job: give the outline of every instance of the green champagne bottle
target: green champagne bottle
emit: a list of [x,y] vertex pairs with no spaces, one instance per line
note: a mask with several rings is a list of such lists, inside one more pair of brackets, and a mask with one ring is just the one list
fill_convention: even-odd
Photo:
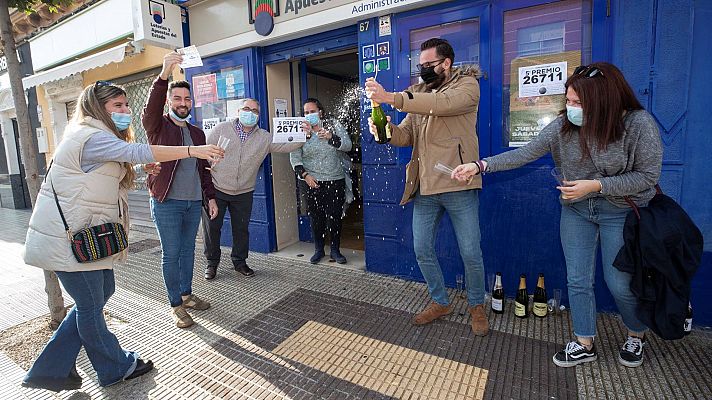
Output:
[[385,144],[391,140],[391,131],[385,113],[380,105],[372,100],[371,99],[372,111],[371,118],[373,122],[377,129],[377,134],[375,137],[376,142],[380,144]]
[[529,301],[528,295],[526,287],[526,277],[523,273],[520,277],[520,281],[519,288],[516,295],[514,312],[515,316],[522,318],[528,317],[529,313],[528,307]]
[[537,286],[534,293],[533,304],[533,312],[535,316],[540,317],[546,317],[548,311],[547,298],[545,286],[544,281],[544,274],[539,272]]

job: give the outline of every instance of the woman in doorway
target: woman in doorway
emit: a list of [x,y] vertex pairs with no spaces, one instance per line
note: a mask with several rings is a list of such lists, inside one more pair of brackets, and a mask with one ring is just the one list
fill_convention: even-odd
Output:
[[343,265],[348,261],[340,252],[340,240],[343,210],[345,199],[345,173],[342,164],[342,154],[351,150],[352,143],[348,134],[338,121],[331,119],[326,120],[327,116],[323,106],[318,99],[308,98],[303,105],[304,115],[307,121],[303,127],[307,132],[307,140],[304,146],[290,153],[290,162],[300,180],[300,185],[303,190],[306,185],[308,215],[310,216],[315,251],[309,262],[316,264],[325,256],[324,247],[327,228],[330,236],[330,258]]
[[623,227],[630,208],[628,199],[640,207],[646,206],[656,193],[655,187],[660,177],[663,151],[657,125],[652,116],[645,111],[619,69],[609,63],[595,63],[588,66],[579,66],[566,82],[566,111],[546,127],[526,146],[472,163],[457,166],[452,174],[453,178],[464,181],[481,172],[493,172],[514,169],[550,153],[563,178],[558,187],[562,207],[560,225],[560,233],[567,269],[567,282],[575,339],[553,356],[553,362],[559,367],[569,367],[594,360],[598,357],[594,340],[596,333],[596,313],[594,291],[594,279],[596,252],[600,240],[604,278],[608,288],[613,295],[627,331],[627,338],[619,353],[619,362],[626,367],[636,367],[642,364],[646,327],[636,316],[636,299],[630,289],[631,275],[620,271],[612,264],[623,243]]
[[129,224],[127,195],[134,182],[135,173],[133,163],[150,163],[145,169],[152,174],[158,167],[153,163],[192,157],[205,159],[222,157],[223,151],[216,145],[196,146],[153,146],[135,143],[130,125],[132,118],[125,90],[108,82],[100,81],[83,89],[78,99],[74,117],[55,152],[46,180],[42,185],[29,223],[23,257],[26,264],[55,272],[75,303],[34,363],[22,382],[22,386],[57,391],[79,389],[83,383],[75,365],[79,351],[83,347],[96,372],[100,386],[107,386],[143,375],[153,368],[151,360],[142,360],[136,352],[122,349],[115,335],[108,330],[103,313],[103,308],[115,290],[113,266],[126,258],[126,251],[97,261],[80,263],[73,256],[64,226],[58,212],[59,204],[71,230],[112,222],[121,223],[128,231]]

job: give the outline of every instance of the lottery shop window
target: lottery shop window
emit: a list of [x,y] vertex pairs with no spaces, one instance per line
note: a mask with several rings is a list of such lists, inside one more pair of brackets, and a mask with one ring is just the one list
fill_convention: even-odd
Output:
[[209,124],[236,118],[243,99],[245,98],[245,86],[244,71],[242,66],[223,69],[193,76],[191,81],[194,102],[193,107],[193,118]]
[[591,62],[591,0],[566,0],[554,3],[508,11],[504,12],[503,46],[503,127],[502,138],[504,147],[516,147],[524,145],[537,135],[547,125],[556,118],[565,106],[565,95],[563,86],[567,78],[577,66]]

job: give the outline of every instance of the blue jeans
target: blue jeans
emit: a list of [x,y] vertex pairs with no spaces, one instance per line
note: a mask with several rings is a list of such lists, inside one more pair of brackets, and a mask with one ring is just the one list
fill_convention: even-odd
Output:
[[596,333],[596,305],[594,291],[594,277],[596,266],[596,251],[600,240],[604,278],[607,286],[614,298],[624,324],[631,331],[635,333],[645,332],[647,328],[636,316],[637,301],[630,289],[631,274],[619,271],[612,263],[623,245],[623,228],[629,208],[619,208],[601,197],[593,198],[569,205],[562,206],[560,229],[561,240],[567,268],[567,282],[574,332],[577,337],[594,337]]
[[153,198],[150,199],[152,217],[157,229],[161,243],[162,253],[162,258],[161,262],[164,281],[171,307],[181,306],[182,302],[181,295],[188,295],[192,293],[192,283],[194,263],[195,241],[201,217],[202,201],[173,200],[168,199],[161,203]]
[[431,297],[437,304],[448,305],[449,301],[445,286],[442,272],[435,251],[435,240],[438,224],[446,210],[453,225],[464,267],[468,304],[472,306],[484,303],[484,266],[480,245],[479,210],[478,190],[466,190],[432,195],[425,195],[417,194],[414,201],[413,219],[412,223],[415,253],[421,272],[426,280]]
[[138,357],[138,353],[127,351],[122,349],[115,335],[108,330],[103,313],[104,306],[115,290],[115,283],[113,269],[79,272],[55,272],[65,289],[75,301],[75,305],[69,312],[38,357],[24,379],[66,378],[74,367],[80,350],[83,345],[87,355],[96,373],[101,386],[107,386],[119,382],[134,371]]

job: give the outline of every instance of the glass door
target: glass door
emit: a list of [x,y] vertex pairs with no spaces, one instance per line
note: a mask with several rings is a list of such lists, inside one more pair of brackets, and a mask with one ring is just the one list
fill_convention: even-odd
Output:
[[[479,79],[481,96],[479,101],[477,131],[482,157],[486,154],[482,149],[489,148],[489,99],[487,95],[489,91],[486,70],[489,64],[489,56],[487,43],[488,33],[488,6],[484,5],[472,7],[469,3],[443,10],[441,5],[431,11],[426,9],[405,17],[398,21],[399,64],[397,68],[397,90],[402,90],[408,86],[417,83],[419,79],[419,72],[416,66],[419,62],[420,50],[421,43],[430,38],[437,37],[447,40],[453,47],[455,55],[454,67],[478,64],[485,75]],[[405,117],[402,112],[399,117]]]

